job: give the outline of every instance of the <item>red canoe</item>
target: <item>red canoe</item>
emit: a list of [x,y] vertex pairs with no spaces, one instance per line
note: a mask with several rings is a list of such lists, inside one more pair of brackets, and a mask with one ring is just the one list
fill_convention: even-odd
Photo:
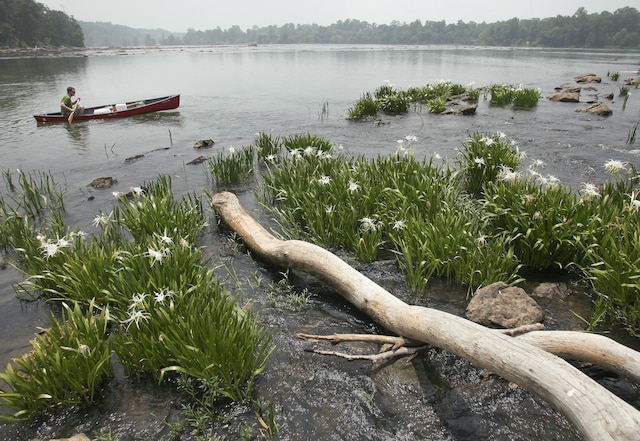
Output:
[[[127,117],[165,110],[169,110],[178,108],[180,103],[180,95],[173,95],[164,97],[128,102],[120,104],[113,104],[94,107],[84,109],[82,113],[75,116],[73,121],[82,121],[98,119],[106,119]],[[67,116],[63,116],[60,112],[34,115],[35,120],[40,123],[67,122]]]

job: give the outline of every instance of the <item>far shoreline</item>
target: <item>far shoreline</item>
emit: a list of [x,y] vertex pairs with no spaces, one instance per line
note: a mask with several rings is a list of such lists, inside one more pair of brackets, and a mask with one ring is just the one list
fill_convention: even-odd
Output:
[[26,58],[49,57],[66,57],[75,56],[80,57],[87,56],[86,52],[92,49],[83,47],[42,47],[20,48],[16,48],[0,47],[0,58]]

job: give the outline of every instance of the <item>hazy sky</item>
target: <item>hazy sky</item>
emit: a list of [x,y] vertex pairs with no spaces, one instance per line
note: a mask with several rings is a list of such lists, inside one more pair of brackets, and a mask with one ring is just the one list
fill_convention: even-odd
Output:
[[173,32],[183,32],[190,28],[201,30],[219,28],[226,29],[237,24],[244,30],[253,26],[283,25],[287,23],[329,25],[339,20],[352,19],[378,24],[388,24],[395,20],[401,22],[412,22],[419,18],[422,22],[444,20],[450,24],[458,21],[493,22],[514,18],[542,18],[560,15],[573,15],[579,7],[583,7],[590,13],[606,11],[613,12],[621,7],[630,6],[638,8],[637,0],[540,0],[525,1],[515,0],[445,0],[436,2],[427,0],[329,0],[310,2],[303,0],[175,0],[170,1],[156,0],[36,0],[52,9],[62,11],[78,20],[93,22],[98,21],[149,29],[161,28]]

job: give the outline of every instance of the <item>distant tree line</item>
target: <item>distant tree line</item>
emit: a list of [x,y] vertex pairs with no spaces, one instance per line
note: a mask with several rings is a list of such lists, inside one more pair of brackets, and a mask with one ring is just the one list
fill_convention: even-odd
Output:
[[[138,46],[157,46],[160,41],[167,39],[170,35],[174,35],[169,31],[161,29],[137,29],[121,25],[117,25],[105,22],[88,22],[78,21],[84,34],[85,41],[85,45],[89,47],[115,47]],[[178,39],[183,34],[176,34]]]
[[0,46],[16,48],[14,47],[54,46],[58,47],[63,46],[84,47],[84,38],[82,30],[76,20],[60,11],[52,10],[44,5],[33,0],[0,0]]
[[584,8],[579,8],[574,15],[522,20],[517,18],[493,23],[459,22],[450,25],[443,21],[427,21],[423,23],[419,20],[409,23],[393,22],[389,24],[378,25],[358,20],[344,20],[324,27],[314,24],[302,25],[286,24],[282,26],[253,27],[244,31],[237,25],[225,30],[219,28],[203,31],[190,30],[180,38],[171,35],[159,42],[164,45],[260,44],[280,44],[303,43],[316,44],[354,44],[467,45],[530,47],[563,47],[640,49],[640,14],[636,8],[626,7],[615,11],[589,14]]
[[52,10],[33,0],[0,0],[0,46],[17,47],[32,47],[38,45],[84,47],[86,34],[88,46],[216,45],[221,44],[394,44],[421,45],[469,45],[490,46],[603,48],[640,49],[640,14],[637,9],[630,7],[621,8],[613,12],[589,13],[581,7],[573,15],[523,20],[516,18],[492,23],[429,21],[416,20],[410,23],[393,22],[380,25],[349,19],[326,26],[308,24],[256,27],[245,30],[236,25],[224,30],[219,28],[202,31],[190,29],[185,33],[179,34],[159,29],[151,30],[136,29],[109,23],[81,23],[59,11]]

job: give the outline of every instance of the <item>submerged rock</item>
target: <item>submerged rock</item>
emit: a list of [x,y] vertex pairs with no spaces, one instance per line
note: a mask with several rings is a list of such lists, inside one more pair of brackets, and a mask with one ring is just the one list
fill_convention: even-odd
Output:
[[200,156],[187,163],[187,165],[196,165],[206,161],[208,159],[204,156]]
[[542,322],[544,318],[544,313],[542,309],[522,288],[509,286],[502,282],[497,282],[486,287],[477,290],[467,307],[465,316],[470,320],[485,326],[498,326],[506,328],[514,328],[520,326]]
[[144,157],[144,155],[140,154],[138,155],[134,155],[136,156],[129,157],[125,159],[125,163],[128,163],[133,162]]

